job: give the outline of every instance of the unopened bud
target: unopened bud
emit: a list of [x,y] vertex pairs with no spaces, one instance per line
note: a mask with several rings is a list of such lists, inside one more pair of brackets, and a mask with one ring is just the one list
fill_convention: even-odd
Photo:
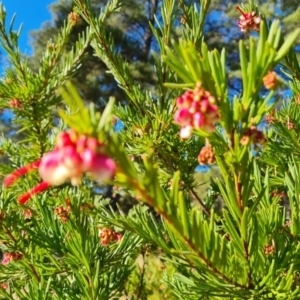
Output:
[[68,16],[68,19],[70,23],[74,24],[74,25],[79,23],[81,20],[80,16],[75,12],[70,12]]
[[201,150],[198,156],[198,161],[200,165],[209,165],[214,163],[215,161],[215,155],[211,145],[208,142]]
[[263,81],[265,88],[270,90],[275,89],[278,85],[278,78],[275,72],[273,71],[271,72],[269,72],[264,78],[263,76]]

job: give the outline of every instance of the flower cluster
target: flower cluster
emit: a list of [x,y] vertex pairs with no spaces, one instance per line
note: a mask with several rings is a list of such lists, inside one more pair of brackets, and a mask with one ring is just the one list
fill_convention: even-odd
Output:
[[268,124],[272,124],[273,122],[277,121],[277,120],[274,115],[275,115],[276,110],[274,108],[272,111],[265,116],[265,120]]
[[70,12],[68,16],[68,21],[75,25],[76,24],[77,24],[81,21],[81,17],[75,12]]
[[289,118],[288,118],[286,126],[288,130],[291,130],[295,128],[295,124],[292,122],[291,122]]
[[181,97],[177,98],[176,102],[178,109],[174,117],[174,121],[181,126],[180,135],[181,139],[186,139],[190,137],[194,128],[200,128],[210,133],[214,130],[214,123],[219,120],[218,108],[215,104],[215,98],[207,91],[202,88],[199,82],[193,91],[186,91]]
[[68,132],[62,132],[58,137],[56,147],[53,151],[49,152],[42,157],[39,168],[39,172],[42,179],[52,185],[60,185],[70,179],[71,184],[75,186],[81,183],[82,173],[89,172],[96,181],[108,180],[114,176],[116,168],[115,162],[105,154],[103,153],[104,147],[97,139],[86,135],[78,135],[75,131],[71,130]]
[[9,103],[9,105],[11,108],[15,108],[20,109],[24,106],[23,105],[21,101],[17,99],[11,99]]
[[2,265],[8,265],[10,262],[15,261],[22,260],[23,256],[23,254],[19,253],[15,252],[17,253],[5,253],[2,261]]
[[238,26],[240,27],[242,32],[245,32],[249,30],[259,31],[259,25],[261,21],[261,17],[257,16],[255,11],[248,12],[244,12],[238,5],[235,9],[239,10],[242,15],[240,17],[238,22]]
[[102,245],[105,246],[106,246],[113,242],[117,242],[121,240],[122,236],[121,233],[118,233],[109,228],[99,228],[99,237]]
[[272,244],[265,245],[264,249],[264,253],[266,256],[274,254],[276,252],[276,248],[274,240],[272,240]]
[[23,212],[24,219],[31,219],[32,215],[32,211],[29,209],[24,209]]
[[255,145],[258,144],[262,146],[266,144],[267,142],[267,140],[264,135],[263,132],[259,131],[255,126],[253,126],[247,130],[244,134],[240,141],[241,144],[245,146],[250,144],[250,143]]
[[275,89],[278,85],[278,78],[275,72],[273,71],[269,72],[264,78],[263,76],[263,81],[265,88],[271,90],[271,89]]
[[0,285],[0,289],[1,288],[5,290],[8,289],[8,284],[4,282],[5,283],[1,283]]
[[215,155],[211,145],[208,143],[202,148],[198,156],[198,161],[200,165],[206,165],[213,164],[215,161]]
[[54,214],[58,217],[56,218],[62,222],[62,223],[66,223],[69,219],[69,213],[71,209],[71,207],[69,206],[66,207],[62,205],[59,206],[54,209]]
[[83,173],[88,173],[97,181],[101,181],[110,179],[114,176],[116,169],[116,165],[114,161],[104,153],[104,145],[102,144],[95,138],[77,134],[74,130],[70,130],[67,132],[62,132],[58,137],[55,149],[47,153],[39,160],[15,171],[9,175],[4,180],[4,185],[7,187],[14,183],[16,179],[24,175],[33,169],[38,168],[40,176],[44,181],[23,195],[19,197],[19,203],[23,204],[33,195],[43,191],[52,186],[58,186],[70,180],[72,185],[80,185]]

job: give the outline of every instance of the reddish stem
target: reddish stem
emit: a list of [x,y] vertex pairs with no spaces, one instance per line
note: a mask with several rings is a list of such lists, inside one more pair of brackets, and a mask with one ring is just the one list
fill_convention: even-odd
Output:
[[236,172],[234,175],[235,185],[235,187],[237,195],[237,199],[238,205],[241,211],[243,211],[243,205],[241,197],[241,185],[239,181],[238,175]]
[[9,187],[11,185],[20,177],[26,174],[30,171],[38,168],[41,162],[41,160],[38,160],[36,161],[18,169],[14,171],[10,174],[4,179],[3,183],[5,187]]
[[236,9],[245,17],[246,14],[244,13],[240,7],[241,6],[236,6]]
[[44,191],[50,187],[50,184],[46,182],[42,182],[30,190],[26,193],[20,196],[19,195],[18,202],[19,204],[24,205],[32,196]]

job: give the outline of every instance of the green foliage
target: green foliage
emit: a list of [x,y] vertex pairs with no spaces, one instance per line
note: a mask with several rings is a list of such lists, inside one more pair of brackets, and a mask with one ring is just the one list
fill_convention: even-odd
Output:
[[[0,5],[0,31],[1,43],[11,62],[0,83],[0,106],[11,107],[15,115],[14,123],[19,125],[22,138],[17,145],[9,137],[1,138],[2,150],[11,163],[0,166],[3,177],[18,169],[6,178],[0,196],[0,232],[1,246],[4,256],[0,269],[0,294],[3,299],[17,297],[21,299],[119,299],[126,296],[135,299],[251,299],[296,299],[300,297],[299,276],[299,241],[300,229],[299,206],[299,141],[297,127],[299,123],[299,66],[293,46],[299,35],[299,28],[287,36],[280,29],[279,21],[261,19],[258,37],[251,36],[239,41],[240,72],[243,86],[242,92],[231,97],[225,50],[212,50],[205,40],[205,19],[212,1],[201,0],[198,6],[186,1],[161,1],[160,13],[154,16],[159,2],[154,3],[149,29],[157,40],[157,51],[152,53],[152,73],[157,81],[154,89],[149,82],[137,81],[132,74],[132,63],[116,50],[117,44],[108,24],[123,8],[118,0],[110,1],[97,12],[94,1],[74,0],[74,18],[80,16],[86,23],[85,34],[81,35],[73,49],[68,49],[68,39],[76,22],[70,17],[62,27],[55,43],[49,42],[37,71],[30,69],[27,58],[21,56],[17,43],[18,35],[10,28],[5,32],[5,11]],[[141,202],[125,214],[119,207],[110,208],[108,200],[100,195],[105,183],[98,185],[87,176],[79,186],[73,186],[66,180],[61,186],[51,186],[45,191],[39,190],[40,177],[32,164],[20,169],[29,162],[38,162],[51,148],[70,147],[70,141],[61,138],[57,146],[53,139],[67,127],[86,137],[96,137],[101,144],[100,155],[109,155],[117,164],[115,175],[109,182],[121,193],[126,193]],[[80,67],[85,52],[89,46],[114,78],[123,92],[119,99],[128,105],[114,105],[114,99],[108,100],[102,115],[93,103],[87,108],[83,102],[88,99],[68,81]],[[198,84],[202,85],[201,96],[193,94],[191,101],[202,118],[202,123],[188,123],[195,131],[189,139],[180,139],[174,117],[182,108],[175,99],[185,90],[193,89]],[[292,99],[275,112],[272,101],[276,94],[276,79],[269,74],[280,63],[291,80]],[[208,192],[204,195],[197,190],[199,183],[195,179],[194,171],[204,150],[208,163],[215,163],[219,169],[219,176],[210,179]],[[217,111],[219,120],[211,133],[206,128],[211,112]],[[66,162],[79,172],[88,173],[84,163],[78,167],[69,152]],[[161,264],[168,266],[162,275],[154,265],[153,254],[159,254]],[[31,200],[22,206],[16,202],[16,198],[29,192]],[[172,27],[181,25],[181,38],[172,40]],[[117,130],[113,125],[114,118],[118,118],[125,128]],[[58,161],[51,161],[47,166],[52,173]],[[269,125],[260,130],[261,122],[267,116]],[[77,144],[76,152],[83,161],[82,153]],[[271,85],[265,85],[266,77],[272,79]],[[254,2],[249,0],[248,7],[254,10]],[[182,25],[176,23],[182,16],[185,20]],[[214,100],[206,98],[208,91]],[[261,14],[259,5],[255,10]],[[147,278],[151,273],[155,278]]]

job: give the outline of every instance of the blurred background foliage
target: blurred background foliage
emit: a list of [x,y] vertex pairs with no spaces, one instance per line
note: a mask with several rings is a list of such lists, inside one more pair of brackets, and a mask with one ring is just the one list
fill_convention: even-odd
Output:
[[[151,65],[152,60],[151,51],[158,51],[157,41],[154,37],[149,25],[156,26],[154,16],[160,19],[161,0],[128,0],[122,8],[121,12],[110,16],[106,24],[114,39],[116,51],[120,53],[129,63],[132,74],[137,83],[142,83],[155,89],[156,79]],[[238,41],[245,35],[236,24],[239,16],[236,6],[242,2],[238,0],[212,0],[206,20],[204,30],[205,41],[211,49],[215,48],[220,50],[225,46],[228,57],[229,82],[230,86],[235,92],[241,89],[240,81],[238,51]],[[101,106],[105,105],[103,99],[114,94],[119,101],[124,100],[124,96],[111,75],[106,73],[106,67],[100,59],[93,55],[93,51],[89,47],[85,60],[73,80],[85,100],[94,102]],[[73,0],[59,0],[50,6],[52,20],[44,23],[40,29],[31,32],[32,42],[34,53],[31,59],[31,65],[34,70],[38,69],[40,57],[46,46],[47,41],[56,35],[69,14],[73,9]],[[300,10],[298,0],[276,0],[272,1],[256,1],[267,19],[280,19],[282,22],[284,35],[291,32],[299,25]],[[70,38],[70,47],[75,43],[80,33],[85,30],[87,24],[83,21],[76,25]],[[172,30],[174,39],[180,38],[181,33],[180,27],[184,21],[184,12],[181,11],[182,18],[177,20]],[[102,0],[91,0],[96,15],[106,2]],[[185,4],[199,6],[199,1],[193,0],[184,0]]]

